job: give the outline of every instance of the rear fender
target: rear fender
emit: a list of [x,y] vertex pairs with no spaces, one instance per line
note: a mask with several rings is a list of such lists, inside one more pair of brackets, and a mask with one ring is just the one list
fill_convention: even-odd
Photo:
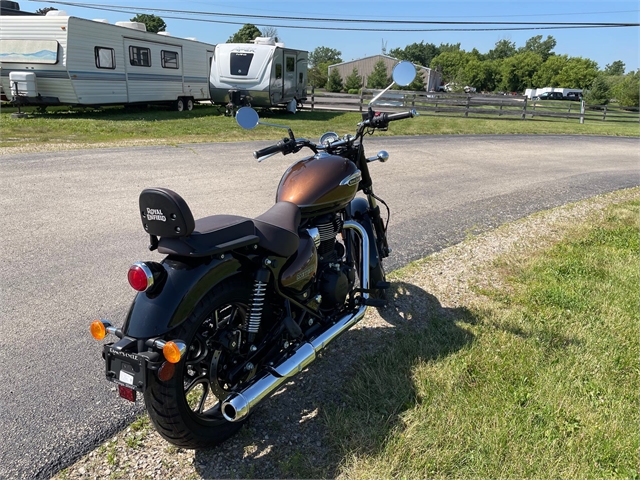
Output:
[[122,329],[124,334],[132,338],[144,339],[162,336],[185,321],[197,305],[212,288],[223,281],[231,277],[242,273],[241,263],[231,255],[227,254],[223,259],[210,257],[206,258],[186,259],[168,257],[161,263],[167,274],[166,280],[150,291],[138,293],[133,301]]

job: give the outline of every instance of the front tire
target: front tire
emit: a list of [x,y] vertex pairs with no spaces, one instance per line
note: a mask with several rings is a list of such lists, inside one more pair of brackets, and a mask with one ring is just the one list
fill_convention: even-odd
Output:
[[224,441],[233,435],[242,427],[243,421],[229,422],[221,414],[221,403],[235,386],[219,382],[219,372],[223,367],[225,351],[223,347],[216,343],[217,334],[239,327],[245,320],[250,295],[246,283],[232,280],[217,286],[204,297],[187,320],[172,333],[172,337],[184,340],[187,345],[187,355],[176,365],[173,377],[167,381],[160,381],[156,374],[151,374],[148,387],[144,394],[145,404],[152,422],[162,437],[178,447],[194,449],[212,447]]
[[174,107],[176,111],[180,112],[184,111],[185,106],[184,99],[181,97],[175,101]]

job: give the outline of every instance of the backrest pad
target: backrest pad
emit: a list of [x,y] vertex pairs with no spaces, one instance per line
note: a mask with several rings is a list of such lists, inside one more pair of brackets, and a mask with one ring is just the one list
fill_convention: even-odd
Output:
[[176,193],[168,189],[156,187],[146,189],[141,192],[139,199],[140,213],[143,226],[148,233],[159,237],[176,238],[190,235],[193,231],[195,227],[195,222],[192,214],[186,202]]

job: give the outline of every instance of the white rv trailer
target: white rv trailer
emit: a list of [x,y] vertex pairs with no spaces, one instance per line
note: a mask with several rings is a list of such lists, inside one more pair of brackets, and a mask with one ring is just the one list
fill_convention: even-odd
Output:
[[115,26],[103,20],[90,20],[67,16],[63,11],[51,11],[45,16],[0,16],[0,79],[4,91],[20,105],[68,105],[89,106],[121,104],[145,104],[160,103],[172,105],[179,110],[192,108],[195,102],[209,99],[208,72],[215,45],[201,42],[147,32],[144,25],[136,22],[119,22]]
[[232,113],[236,107],[247,105],[266,108],[277,107],[285,107],[290,111],[295,112],[296,108],[300,108],[306,99],[308,55],[307,51],[285,48],[284,44],[280,43],[269,37],[257,37],[252,44],[225,43],[216,45],[210,73],[210,83],[211,101],[216,104],[227,106],[227,113]]

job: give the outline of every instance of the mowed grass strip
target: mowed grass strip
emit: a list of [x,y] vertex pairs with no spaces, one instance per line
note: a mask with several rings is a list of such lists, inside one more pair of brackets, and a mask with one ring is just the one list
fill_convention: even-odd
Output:
[[[189,112],[176,112],[158,108],[153,108],[131,111],[118,107],[110,107],[100,111],[72,111],[65,107],[51,108],[49,113],[31,113],[31,118],[15,119],[9,115],[16,109],[3,107],[0,113],[1,128],[0,147],[17,146],[31,146],[42,149],[49,148],[53,145],[69,145],[75,147],[107,144],[111,146],[141,144],[168,144],[262,140],[274,140],[287,134],[284,130],[262,127],[249,131],[242,130],[231,117],[224,116],[219,108],[202,105]],[[582,125],[576,120],[541,118],[522,120],[515,118],[466,118],[458,116],[425,116],[393,123],[387,132],[377,132],[383,135],[472,134],[582,134],[624,136],[640,136],[640,125],[636,122],[588,122]],[[260,113],[267,121],[290,126],[297,137],[316,139],[325,131],[335,131],[340,134],[353,133],[361,117],[358,113],[318,112],[304,110],[294,115],[283,113]]]
[[386,348],[362,362],[345,390],[348,401],[328,412],[327,421],[338,455],[344,459],[339,471],[343,478],[599,478],[622,477],[639,478],[638,396],[639,382],[640,249],[639,244],[640,200],[613,206],[603,218],[589,220],[544,252],[504,257],[495,265],[505,284],[480,291],[478,304],[457,308],[453,315],[416,311],[415,315],[428,315],[427,326],[420,332],[399,329]]

